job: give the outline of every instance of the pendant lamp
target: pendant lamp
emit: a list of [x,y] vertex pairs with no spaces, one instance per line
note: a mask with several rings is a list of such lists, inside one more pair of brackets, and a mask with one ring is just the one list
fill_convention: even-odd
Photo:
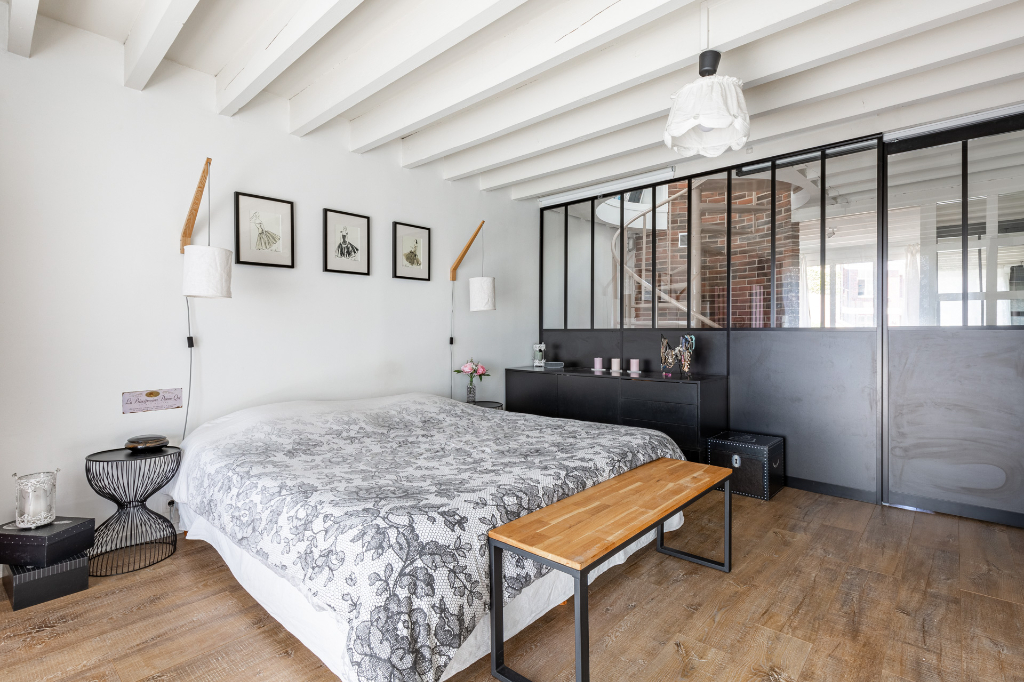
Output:
[[673,102],[666,125],[664,136],[665,144],[682,156],[687,157],[699,154],[706,157],[717,157],[728,149],[738,150],[743,147],[749,136],[749,118],[740,80],[733,77],[717,75],[717,70],[722,54],[713,50],[705,50],[700,55],[699,70],[700,78],[677,91],[672,97]]
[[474,277],[469,280],[469,292],[470,312],[496,310],[495,298],[495,277]]
[[231,278],[232,252],[223,248],[201,245],[185,245],[184,250],[183,285],[183,294],[187,297],[212,298],[231,298]]

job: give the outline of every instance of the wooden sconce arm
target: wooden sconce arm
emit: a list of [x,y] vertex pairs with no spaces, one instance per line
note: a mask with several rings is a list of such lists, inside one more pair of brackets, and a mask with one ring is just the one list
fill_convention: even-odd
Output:
[[184,247],[190,244],[194,227],[207,181],[212,159],[207,158],[197,187],[181,234],[180,245],[180,253],[184,255]]
[[456,281],[456,276],[457,270],[461,264],[483,226],[485,221],[482,220],[480,224],[459,255],[453,264],[450,269],[450,281]]

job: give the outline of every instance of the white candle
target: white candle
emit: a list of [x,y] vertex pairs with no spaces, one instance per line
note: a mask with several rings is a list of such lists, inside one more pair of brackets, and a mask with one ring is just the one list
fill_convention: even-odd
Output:
[[43,515],[47,509],[45,491],[41,486],[30,491],[27,508],[27,512],[30,517],[37,517]]
[[603,358],[594,358],[594,369],[598,370],[602,370],[603,368]]
[[611,371],[621,371],[621,362],[620,358],[611,358]]
[[640,363],[639,359],[630,359],[630,372],[640,372]]

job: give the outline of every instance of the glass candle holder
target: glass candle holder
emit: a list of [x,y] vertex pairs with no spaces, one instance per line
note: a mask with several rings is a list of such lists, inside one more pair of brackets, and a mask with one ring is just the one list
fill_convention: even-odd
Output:
[[55,520],[56,478],[58,470],[51,472],[41,472],[20,476],[14,474],[16,481],[16,527],[33,529],[49,524]]

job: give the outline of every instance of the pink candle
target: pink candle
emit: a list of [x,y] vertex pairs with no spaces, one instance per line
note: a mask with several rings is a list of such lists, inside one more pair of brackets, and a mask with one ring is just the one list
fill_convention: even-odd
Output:
[[611,358],[611,371],[621,371],[621,362],[620,358]]
[[639,359],[630,359],[630,370],[628,371],[635,372],[640,372],[640,363]]
[[598,370],[602,370],[603,368],[603,358],[594,358],[594,369]]

